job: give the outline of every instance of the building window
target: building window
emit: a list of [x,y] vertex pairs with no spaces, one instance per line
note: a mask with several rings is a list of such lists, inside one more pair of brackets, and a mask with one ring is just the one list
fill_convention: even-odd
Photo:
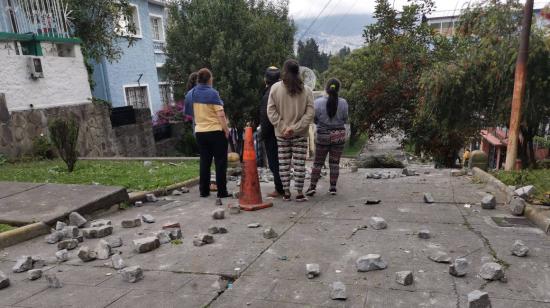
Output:
[[163,105],[168,105],[172,103],[173,102],[173,98],[172,89],[170,85],[171,84],[166,83],[164,84],[159,84],[159,89],[160,93],[161,101]]
[[125,92],[126,102],[128,106],[132,106],[137,109],[142,109],[149,108],[149,104],[147,86],[133,86],[131,87],[125,87]]
[[[139,15],[139,6],[130,4],[131,15],[128,19],[126,16],[122,17],[119,21],[119,29],[118,34],[122,36],[129,36],[140,37],[142,36]],[[132,27],[134,29],[129,29]]]
[[152,39],[156,41],[165,41],[164,35],[163,18],[160,16],[154,15],[150,15],[150,21],[152,33]]

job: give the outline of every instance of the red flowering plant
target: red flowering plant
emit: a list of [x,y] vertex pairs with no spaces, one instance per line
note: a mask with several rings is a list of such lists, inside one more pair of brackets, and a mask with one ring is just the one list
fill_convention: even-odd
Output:
[[180,100],[173,104],[169,104],[165,105],[162,109],[156,112],[155,117],[153,124],[154,126],[158,126],[171,123],[178,122],[189,122],[193,119],[189,116],[184,114],[185,108],[184,100]]
[[550,20],[550,4],[548,5],[546,5],[541,11],[541,16],[546,19],[549,20]]

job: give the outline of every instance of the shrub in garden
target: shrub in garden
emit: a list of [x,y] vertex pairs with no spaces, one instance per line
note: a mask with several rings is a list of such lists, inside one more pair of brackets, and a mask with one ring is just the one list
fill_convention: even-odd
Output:
[[54,148],[51,142],[42,134],[41,135],[33,140],[32,150],[32,154],[34,158],[45,159],[53,159],[55,156]]
[[77,145],[79,130],[79,124],[73,119],[66,120],[62,119],[56,119],[48,124],[52,143],[57,148],[59,155],[66,164],[69,172],[73,171],[78,158]]

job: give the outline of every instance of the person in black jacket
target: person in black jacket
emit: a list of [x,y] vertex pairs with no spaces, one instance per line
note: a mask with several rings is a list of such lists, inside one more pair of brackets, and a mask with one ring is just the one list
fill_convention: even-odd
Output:
[[259,109],[259,119],[261,131],[261,136],[264,144],[269,167],[274,177],[275,191],[269,194],[268,197],[276,198],[282,196],[284,193],[282,182],[279,173],[278,146],[273,125],[271,123],[267,115],[267,107],[271,86],[280,80],[281,72],[277,67],[269,67],[266,71],[264,79],[266,85]]

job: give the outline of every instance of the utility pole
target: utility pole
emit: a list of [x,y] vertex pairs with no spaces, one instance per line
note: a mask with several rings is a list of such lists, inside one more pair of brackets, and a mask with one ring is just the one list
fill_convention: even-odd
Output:
[[526,86],[527,68],[531,27],[533,11],[534,0],[527,0],[525,4],[523,18],[519,50],[516,66],[515,75],[515,79],[510,122],[506,161],[505,166],[505,170],[508,171],[514,170],[516,162],[518,149],[519,129],[521,117],[521,110],[524,99]]

